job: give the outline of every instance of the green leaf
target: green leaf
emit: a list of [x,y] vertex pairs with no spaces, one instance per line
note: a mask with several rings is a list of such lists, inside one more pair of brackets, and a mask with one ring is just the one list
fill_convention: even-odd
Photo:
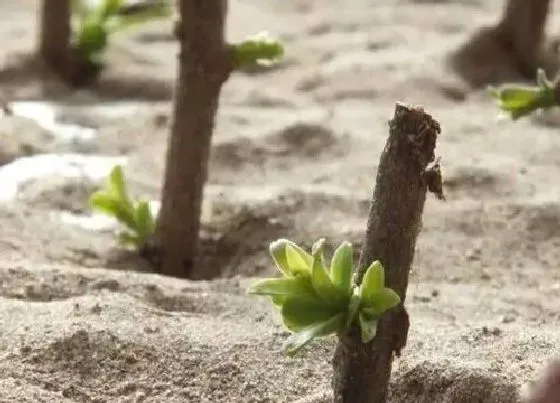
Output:
[[293,296],[285,299],[281,311],[284,325],[291,331],[298,331],[310,325],[323,322],[340,312],[338,312],[318,299],[302,296]]
[[286,246],[286,258],[288,269],[291,274],[295,276],[310,276],[311,272],[311,267],[313,260],[311,256],[300,247],[293,243],[287,243]]
[[152,216],[148,201],[139,201],[134,211],[134,218],[136,226],[136,230],[139,236],[145,239],[147,237],[153,234],[155,230],[155,222]]
[[492,96],[498,100],[500,106],[506,110],[515,109],[520,107],[524,107],[533,103],[541,96],[541,92],[539,88],[518,86],[511,86],[505,85],[498,89],[492,89],[491,92]]
[[131,230],[135,230],[135,222],[133,210],[126,204],[119,200],[115,199],[114,195],[108,193],[103,191],[97,191],[90,196],[89,201],[92,208],[114,218],[122,224],[126,226]]
[[360,311],[359,315],[359,324],[361,332],[361,338],[363,343],[369,343],[375,337],[377,329],[377,317],[368,315],[368,314]]
[[104,191],[97,191],[90,195],[89,200],[90,206],[94,209],[99,211],[107,215],[114,217],[118,214],[119,208],[119,201],[115,199],[112,195]]
[[389,309],[399,304],[401,300],[398,294],[393,290],[389,288],[382,288],[384,289],[368,298],[362,298],[362,309],[369,313],[370,315],[379,316]]
[[312,246],[312,257],[318,253],[320,253],[321,257],[323,257],[323,253],[325,241],[325,238],[319,238]]
[[117,238],[119,243],[124,246],[133,246],[137,248],[141,247],[143,243],[143,240],[138,237],[135,233],[128,231],[124,231],[119,233]]
[[242,42],[232,46],[234,55],[236,68],[258,64],[270,64],[275,62],[282,58],[284,54],[284,49],[281,43],[270,38],[267,33],[263,32],[255,35]]
[[374,295],[382,290],[383,290],[385,281],[384,269],[379,261],[374,261],[367,269],[362,280],[360,287],[360,295],[363,301],[373,298]]
[[555,84],[547,79],[543,69],[539,69],[537,73],[537,87],[533,87],[509,84],[506,84],[499,87],[489,87],[489,91],[492,97],[495,98],[500,109],[509,113],[512,119],[515,120],[531,113],[537,110],[551,107],[556,105],[556,98],[554,88]]
[[324,302],[326,304],[339,307],[346,307],[347,301],[344,294],[333,284],[326,270],[324,263],[323,253],[324,239],[323,239],[316,243],[313,253],[312,276],[311,276],[313,288],[317,294]]
[[288,297],[287,297],[283,295],[275,295],[271,297],[273,303],[277,308],[281,308]]
[[76,48],[88,59],[95,54],[101,53],[106,49],[108,42],[108,34],[104,26],[98,21],[86,17],[80,27],[75,34],[73,45]]
[[319,238],[312,246],[312,255],[311,253],[312,258],[311,271],[313,268],[314,263],[315,265],[316,260],[326,269],[325,259],[324,256],[324,252],[325,238]]
[[290,336],[287,341],[285,347],[287,356],[293,356],[312,340],[317,337],[321,337],[338,332],[344,328],[345,318],[345,314],[338,314],[323,322],[319,323],[313,324]]
[[126,189],[126,185],[123,172],[122,166],[116,165],[111,171],[109,177],[108,184],[109,192],[114,195],[116,199],[124,201],[129,201]]
[[270,243],[269,248],[269,252],[279,270],[286,276],[292,276],[299,275],[310,276],[310,267],[312,264],[312,257],[305,251],[293,242],[282,238]]
[[330,277],[334,285],[345,294],[351,295],[352,291],[353,256],[353,249],[351,243],[344,241],[335,251],[331,262],[330,273]]
[[[269,245],[269,252],[275,263],[279,271],[286,276],[290,276],[292,275],[288,261],[287,256],[287,244],[292,244],[294,243],[284,238],[271,242]],[[302,266],[306,266],[305,260],[304,262],[300,263]]]
[[316,295],[311,284],[310,278],[304,277],[286,277],[282,278],[272,278],[260,280],[255,283],[249,288],[248,293],[256,295],[277,296],[296,296],[316,298]]
[[352,293],[348,307],[348,313],[346,325],[346,329],[347,329],[351,326],[354,321],[359,310],[361,305],[361,300],[360,296],[357,291]]

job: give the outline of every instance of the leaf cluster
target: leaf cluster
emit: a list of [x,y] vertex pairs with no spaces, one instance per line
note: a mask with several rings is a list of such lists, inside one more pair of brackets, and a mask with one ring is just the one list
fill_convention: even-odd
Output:
[[400,303],[400,296],[390,288],[385,287],[385,270],[379,261],[374,261],[367,269],[361,284],[357,286],[353,285],[353,248],[349,242],[343,242],[335,251],[329,265],[324,258],[324,239],[320,239],[314,244],[310,254],[290,240],[280,239],[270,244],[269,251],[282,277],[264,279],[254,283],[249,290],[251,294],[268,296],[281,313],[285,327],[292,333],[286,344],[286,354],[293,355],[313,339],[333,334],[343,334],[355,325],[359,326],[363,343],[368,343],[373,339],[376,333],[378,319],[384,312]]
[[134,202],[129,198],[121,165],[117,165],[112,170],[108,178],[106,189],[95,192],[90,196],[89,201],[92,208],[116,219],[125,229],[118,234],[119,242],[123,245],[130,245],[139,249],[143,247],[147,239],[154,233],[156,224],[149,205],[147,201],[141,200]]
[[282,44],[268,35],[268,33],[263,31],[249,37],[239,43],[231,45],[233,52],[234,64],[234,68],[240,68],[256,66],[269,66],[279,61],[284,56],[284,48]]
[[148,22],[157,18],[168,17],[172,15],[172,9],[166,0],[154,1],[147,1],[137,4],[128,6],[126,0],[101,0],[94,3],[87,0],[72,0],[72,9],[73,28],[72,35],[72,47],[78,51],[87,60],[94,65],[101,65],[103,53],[107,48],[110,35],[130,27]]
[[490,94],[496,101],[500,109],[509,114],[512,120],[516,120],[532,113],[537,110],[557,106],[558,102],[555,95],[555,83],[547,79],[544,70],[539,69],[537,73],[537,86],[523,86],[512,84],[505,84],[499,87],[489,87]]

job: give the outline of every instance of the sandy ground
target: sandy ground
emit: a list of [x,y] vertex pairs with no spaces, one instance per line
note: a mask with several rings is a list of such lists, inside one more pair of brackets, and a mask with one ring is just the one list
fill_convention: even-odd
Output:
[[[0,203],[0,402],[267,402],[322,401],[321,394],[329,389],[333,338],[315,343],[298,358],[285,358],[281,349],[286,336],[277,313],[260,299],[244,295],[252,277],[274,273],[267,251],[268,242],[285,236],[307,246],[324,235],[332,246],[345,238],[360,246],[377,162],[387,136],[387,124],[397,100],[422,105],[440,122],[443,130],[436,152],[442,156],[447,202],[428,199],[406,303],[412,320],[408,346],[395,364],[390,402],[449,403],[511,403],[519,400],[519,391],[559,351],[560,249],[560,139],[557,126],[532,118],[515,123],[497,119],[499,113],[486,92],[467,90],[458,77],[445,69],[444,58],[480,26],[498,19],[503,1],[346,0],[343,7],[335,0],[233,0],[227,35],[233,40],[266,29],[284,40],[288,54],[283,64],[268,73],[237,73],[224,88],[212,153],[204,219],[203,262],[209,276],[220,275],[220,280],[193,282],[174,280],[147,273],[148,267],[133,254],[120,251],[110,230],[89,230],[62,218],[75,214],[88,215],[87,196],[101,181],[50,175],[21,185],[15,201]],[[172,21],[155,23],[117,38],[109,53],[110,68],[97,88],[72,94],[28,59],[35,46],[36,1],[3,0],[0,4],[0,95],[7,100],[54,100],[64,103],[64,119],[98,128],[98,138],[85,142],[62,142],[32,120],[15,117],[0,118],[0,163],[5,165],[24,156],[76,152],[91,156],[127,156],[125,172],[136,195],[159,199],[176,61],[176,46],[171,35]],[[91,107],[107,101],[139,101],[134,113],[111,118]],[[559,32],[560,19],[554,14],[548,31]]]

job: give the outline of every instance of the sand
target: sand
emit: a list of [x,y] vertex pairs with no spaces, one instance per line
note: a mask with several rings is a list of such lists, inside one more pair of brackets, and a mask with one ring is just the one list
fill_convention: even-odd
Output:
[[[79,224],[91,218],[86,197],[102,185],[103,169],[98,168],[95,179],[52,174],[23,182],[13,200],[0,202],[0,402],[229,402],[327,402],[334,338],[317,341],[296,358],[286,358],[281,349],[287,335],[276,312],[264,300],[244,294],[254,278],[275,274],[267,250],[268,242],[283,236],[309,247],[316,238],[326,237],[331,247],[346,239],[360,247],[377,165],[396,101],[422,105],[442,124],[437,152],[442,158],[447,201],[428,198],[406,302],[411,318],[409,343],[395,364],[391,387],[391,403],[511,403],[519,400],[519,392],[559,351],[560,247],[560,138],[556,119],[528,118],[515,123],[498,118],[498,111],[485,91],[468,90],[459,77],[445,67],[445,58],[480,26],[498,20],[503,1],[477,0],[468,1],[345,0],[343,8],[334,0],[236,0],[231,3],[228,36],[232,41],[265,29],[283,39],[288,53],[284,62],[271,71],[236,73],[224,88],[213,146],[203,221],[203,264],[210,281],[180,281],[149,273],[149,266],[133,253],[119,249],[110,222],[92,229]],[[35,47],[37,1],[3,0],[0,5],[0,96],[7,101],[57,101],[65,120],[97,129],[99,134],[90,140],[63,141],[31,119],[14,116],[0,117],[0,173],[13,162],[45,154],[79,153],[85,157],[126,157],[125,173],[135,196],[159,199],[178,49],[171,35],[172,21],[157,22],[115,38],[108,55],[109,68],[98,87],[74,93],[60,84],[29,58]],[[105,102],[135,102],[129,112],[111,116],[94,108]],[[560,29],[560,19],[554,14],[548,31]]]

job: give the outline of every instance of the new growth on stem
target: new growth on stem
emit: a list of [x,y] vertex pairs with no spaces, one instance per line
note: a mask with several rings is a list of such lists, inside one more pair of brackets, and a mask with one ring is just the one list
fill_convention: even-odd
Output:
[[274,63],[283,56],[284,50],[281,44],[262,33],[235,44],[228,43],[224,36],[227,16],[227,0],[185,0],[179,2],[180,20],[174,28],[180,44],[178,76],[171,132],[168,143],[160,211],[153,246],[159,272],[166,275],[187,278],[206,278],[204,271],[197,268],[201,207],[207,174],[212,135],[222,86],[234,71],[249,66]]
[[391,289],[385,287],[385,279],[384,268],[378,261],[374,261],[367,269],[364,279],[360,286],[353,286],[352,281],[354,271],[353,262],[353,248],[349,242],[344,242],[335,250],[330,265],[326,263],[324,255],[324,238],[316,241],[310,254],[293,242],[286,239],[280,239],[270,244],[270,253],[278,269],[284,277],[266,279],[256,282],[249,290],[250,294],[269,296],[276,307],[280,310],[285,328],[294,333],[287,339],[286,352],[291,357],[314,338],[337,334],[341,335],[349,330],[351,326],[357,325],[361,330],[362,342],[367,343],[372,340],[376,333],[378,319],[384,312],[401,302],[399,296]]
[[422,217],[427,191],[434,192],[439,199],[443,199],[441,174],[438,161],[435,157],[436,140],[441,130],[439,123],[421,108],[397,103],[393,119],[389,122],[389,136],[380,158],[368,219],[365,238],[358,265],[356,285],[368,281],[368,270],[369,262],[377,260],[385,267],[385,286],[394,290],[400,298],[401,303],[388,310],[378,321],[376,336],[368,343],[363,343],[360,329],[355,327],[340,337],[333,359],[333,390],[335,403],[386,403],[393,356],[398,356],[406,344],[409,325],[408,314],[404,306],[409,274],[414,256],[417,238],[421,230]]
[[549,108],[560,105],[560,82],[559,78],[553,81],[548,80],[543,69],[539,69],[537,73],[537,87],[512,84],[505,84],[499,87],[489,87],[489,91],[491,95],[496,101],[499,108],[510,116],[512,120],[516,120],[532,113],[538,110]]

